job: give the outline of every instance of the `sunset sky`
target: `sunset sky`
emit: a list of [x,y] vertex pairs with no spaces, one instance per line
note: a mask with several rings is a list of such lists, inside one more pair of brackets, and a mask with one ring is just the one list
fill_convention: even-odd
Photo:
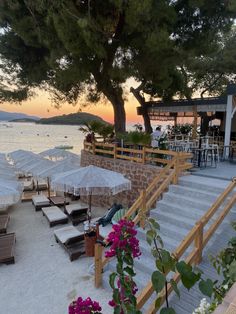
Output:
[[[0,104],[0,109],[4,111],[13,112],[18,112],[25,113],[31,115],[35,115],[41,117],[48,117],[65,114],[74,113],[78,111],[80,107],[79,104],[75,106],[68,104],[62,104],[61,109],[56,109],[51,101],[49,96],[46,92],[38,91],[37,96],[27,101],[21,103],[23,104],[10,104],[8,103]],[[113,122],[113,109],[109,102],[106,104],[98,104],[96,105],[92,104],[86,108],[82,108],[82,111],[92,113],[96,115],[101,116],[105,121]],[[127,100],[125,106],[127,117],[127,123],[135,122],[142,122],[142,118],[139,116],[137,116],[136,109],[138,103],[134,97],[129,93],[127,93]]]

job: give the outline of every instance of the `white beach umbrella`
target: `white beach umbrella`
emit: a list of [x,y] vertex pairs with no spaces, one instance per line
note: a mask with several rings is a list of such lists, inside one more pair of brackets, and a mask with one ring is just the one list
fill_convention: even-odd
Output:
[[60,173],[63,173],[67,171],[75,170],[79,168],[79,165],[74,163],[67,159],[61,160],[63,161],[52,163],[54,164],[50,167],[46,169],[42,169],[37,173],[38,177],[45,178],[51,178],[51,177]]
[[42,171],[42,169],[47,169],[54,165],[55,164],[51,161],[47,160],[43,158],[39,158],[32,161],[32,162],[25,165],[21,166],[21,169],[27,172],[29,172],[33,174],[35,176],[37,176],[40,171]]
[[52,185],[54,188],[62,191],[66,189],[66,190],[73,189],[75,195],[89,195],[89,217],[91,217],[91,200],[92,194],[97,195],[111,195],[116,194],[125,190],[131,189],[131,182],[127,179],[120,173],[90,165],[91,166],[83,167],[79,169],[66,172],[53,177],[52,180]]
[[0,179],[0,206],[8,206],[16,203],[20,200],[23,188],[21,184],[20,183],[16,181],[12,181],[3,179]]
[[61,160],[68,157],[72,157],[79,158],[80,156],[65,150],[54,148],[50,149],[49,149],[38,154],[41,156],[45,158],[58,160],[62,159]]

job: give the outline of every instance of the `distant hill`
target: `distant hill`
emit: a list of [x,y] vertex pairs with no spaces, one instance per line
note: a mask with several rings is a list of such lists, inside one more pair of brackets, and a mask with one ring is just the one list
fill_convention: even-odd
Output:
[[30,122],[28,123],[36,123],[38,120],[30,118],[22,118],[20,119],[15,119],[8,121],[11,122],[23,122],[21,123],[25,122],[24,123]]
[[51,124],[70,125],[81,125],[85,123],[83,122],[89,122],[94,120],[98,120],[104,122],[105,122],[101,117],[88,113],[82,112],[78,112],[80,113],[74,113],[66,115],[56,116],[48,118],[43,118],[37,121],[36,123],[43,124]]
[[0,111],[0,121],[10,121],[18,119],[28,119],[39,120],[40,118],[36,116],[31,116],[26,114],[20,113],[13,113],[4,111]]

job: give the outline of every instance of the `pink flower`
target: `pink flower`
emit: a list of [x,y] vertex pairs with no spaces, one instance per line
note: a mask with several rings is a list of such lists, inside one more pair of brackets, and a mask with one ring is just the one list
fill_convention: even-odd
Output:
[[123,254],[129,253],[131,254],[133,258],[138,257],[142,254],[141,253],[139,247],[139,242],[137,238],[135,237],[137,233],[137,232],[134,227],[134,223],[132,221],[124,220],[126,219],[122,219],[115,225],[113,225],[113,231],[108,235],[107,240],[107,241],[112,243],[110,248],[105,254],[106,257],[111,257],[116,256],[119,252],[123,252]]
[[94,301],[92,301],[90,297],[84,300],[80,297],[78,297],[78,299],[69,305],[68,314],[101,314],[102,309],[98,302]]

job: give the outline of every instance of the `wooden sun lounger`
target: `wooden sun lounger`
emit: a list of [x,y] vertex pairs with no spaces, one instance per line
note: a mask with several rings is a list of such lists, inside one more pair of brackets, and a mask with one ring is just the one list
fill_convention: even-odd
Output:
[[10,219],[10,215],[8,214],[0,214],[0,234],[2,233],[6,233],[7,231],[7,227]]
[[0,263],[4,263],[8,264],[15,263],[14,253],[15,239],[15,233],[7,233],[9,234],[0,235]]
[[68,223],[68,217],[61,211],[59,207],[55,206],[51,206],[53,207],[42,207],[42,210],[43,214],[47,219],[49,223],[50,227],[60,224],[63,224]]
[[87,213],[88,211],[88,207],[84,205],[78,204],[72,204],[65,206],[65,212],[69,217],[74,225],[78,225],[79,223],[84,221],[88,219]]
[[44,195],[34,195],[32,198],[32,202],[34,206],[36,211],[40,210],[43,208],[41,207],[46,207],[51,206],[49,199]]
[[70,204],[68,203],[70,202],[66,200],[65,202],[65,198],[60,196],[53,196],[48,199],[52,202],[53,205],[58,206],[62,206]]
[[84,233],[77,230],[74,226],[68,226],[63,228],[55,230],[54,233],[55,238],[57,243],[61,243],[60,244],[66,251],[69,255],[70,259],[70,261],[73,261],[80,257],[81,255],[85,254],[84,239]]

